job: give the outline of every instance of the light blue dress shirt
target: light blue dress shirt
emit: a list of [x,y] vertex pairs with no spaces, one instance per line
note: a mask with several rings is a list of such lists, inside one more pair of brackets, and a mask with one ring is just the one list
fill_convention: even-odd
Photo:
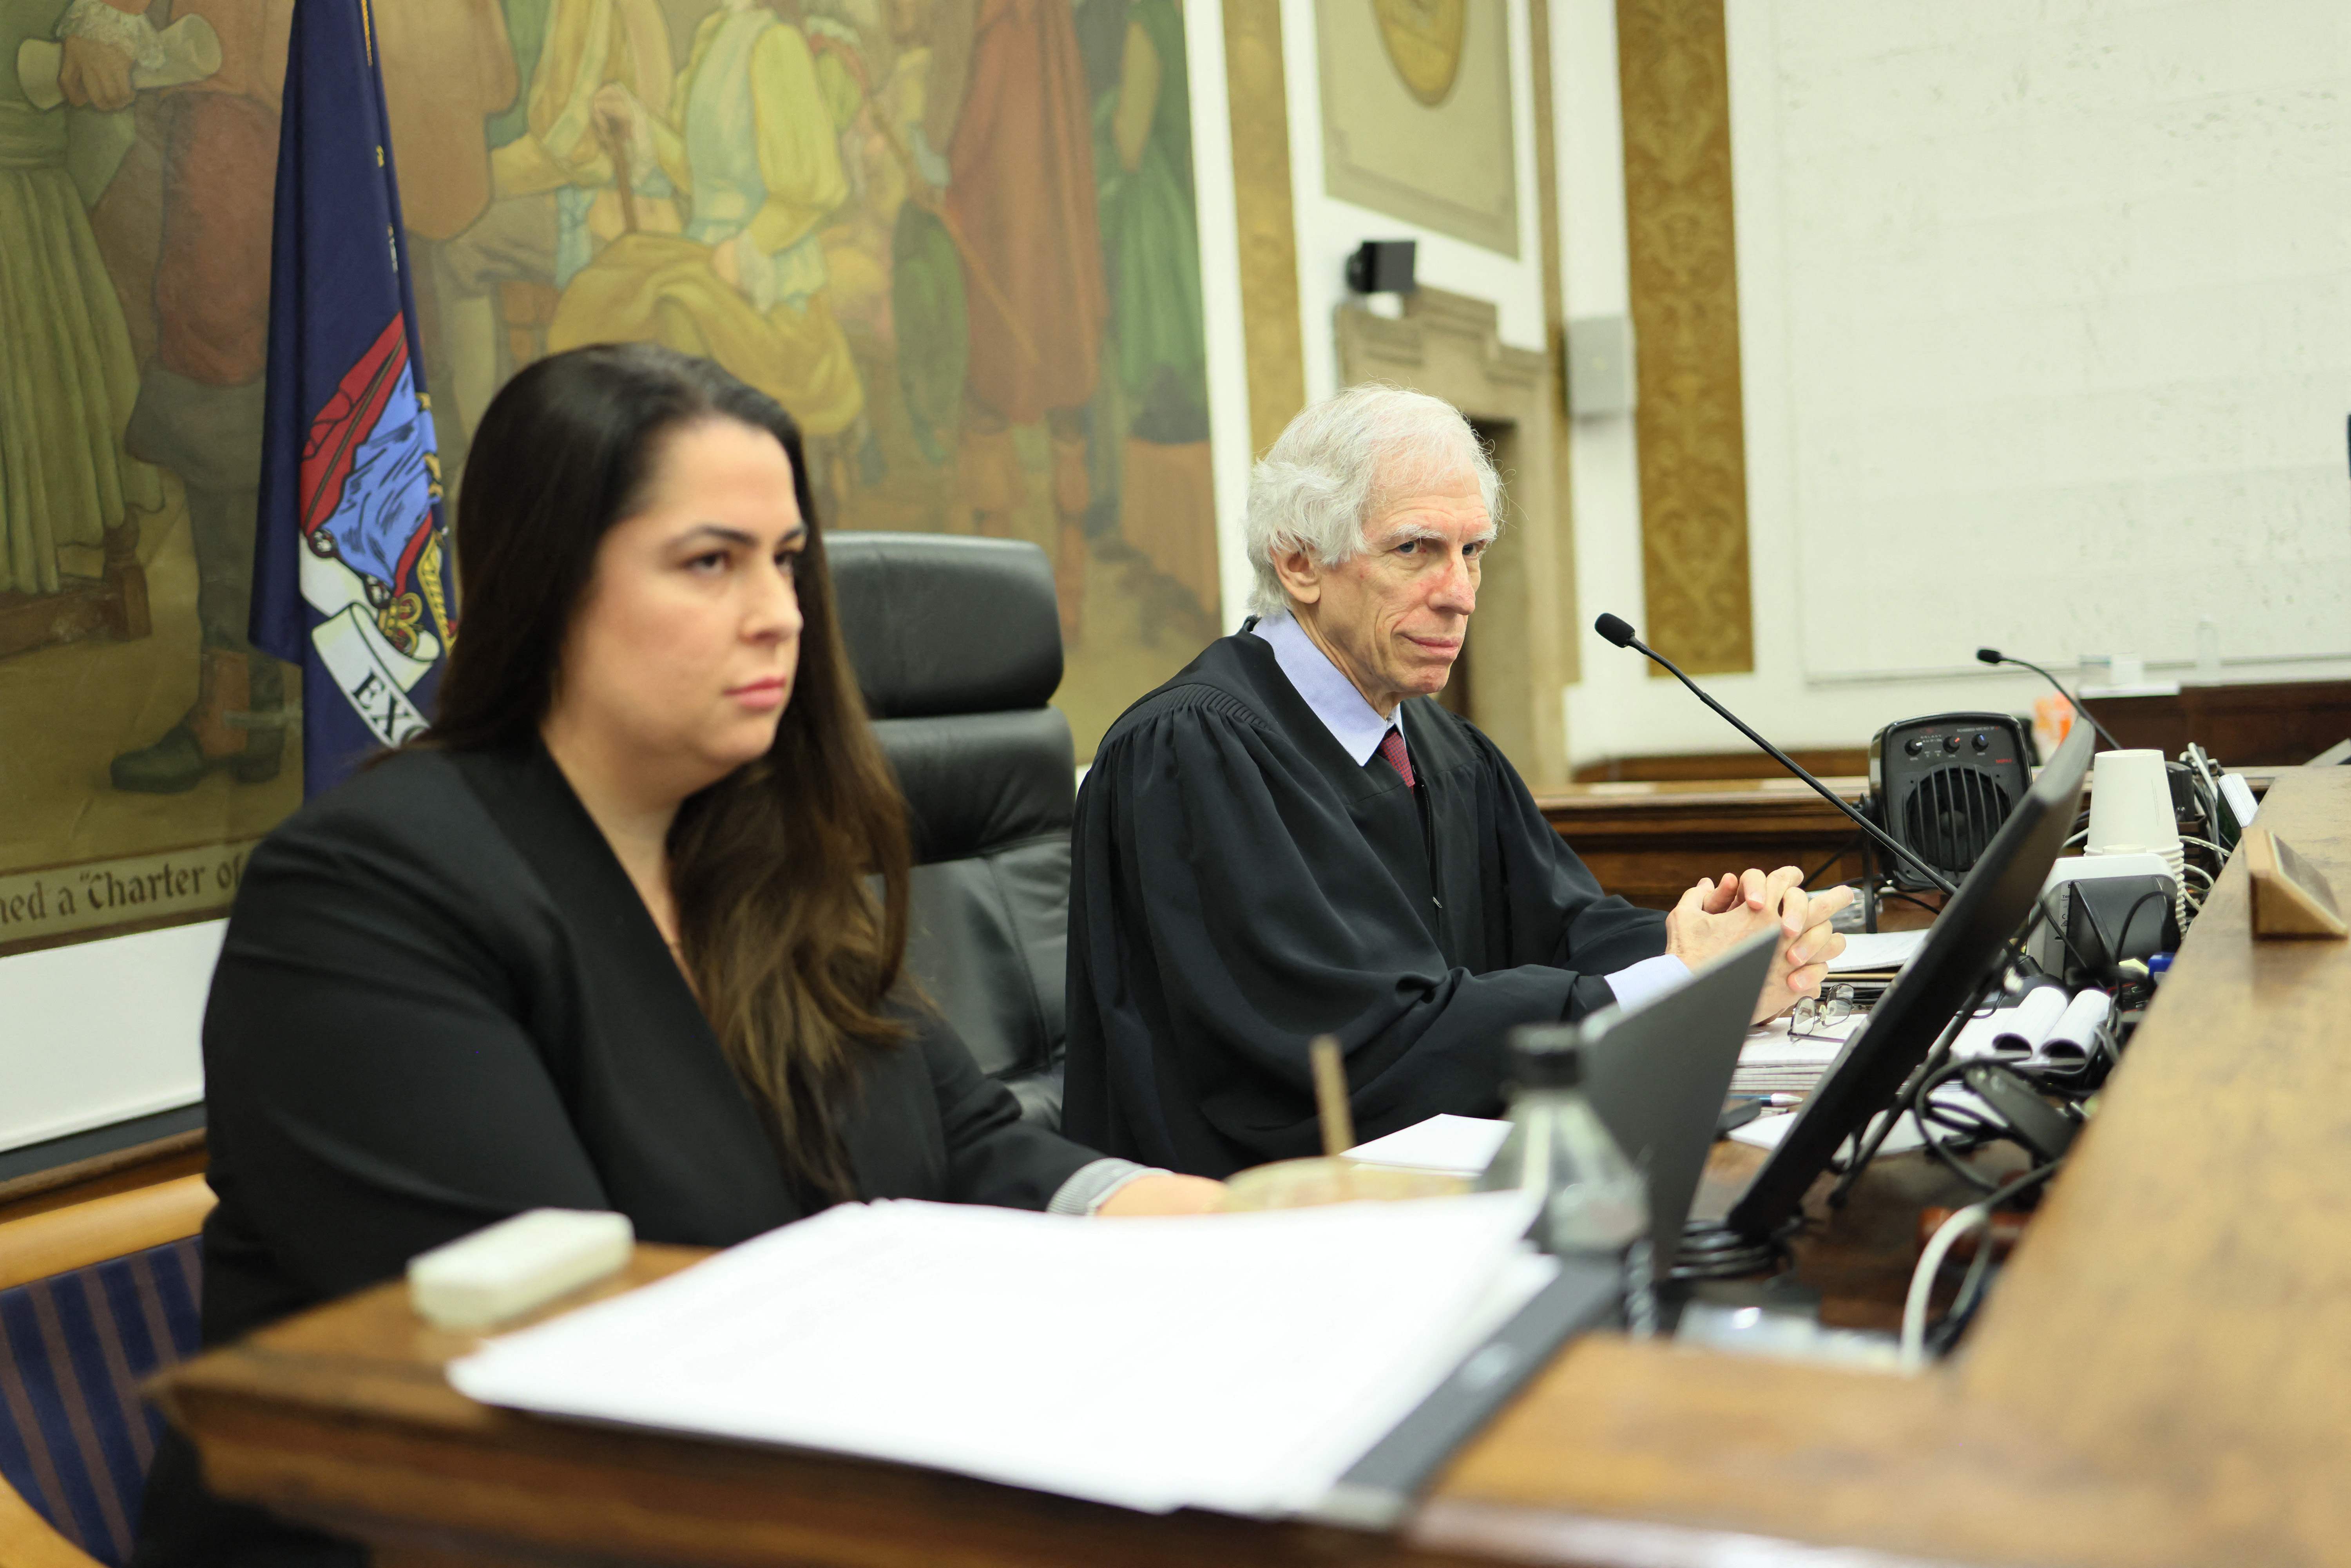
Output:
[[[1358,766],[1366,766],[1390,728],[1400,728],[1392,718],[1381,716],[1353,683],[1308,636],[1293,616],[1284,613],[1257,621],[1251,633],[1270,645],[1283,674],[1338,743]],[[1642,1007],[1689,979],[1690,969],[1676,956],[1663,955],[1636,963],[1604,977],[1621,1007]]]

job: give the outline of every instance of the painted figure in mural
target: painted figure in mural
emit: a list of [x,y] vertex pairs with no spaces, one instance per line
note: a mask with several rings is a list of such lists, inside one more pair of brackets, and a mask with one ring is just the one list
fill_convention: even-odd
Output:
[[1192,184],[1191,123],[1182,20],[1176,0],[1134,0],[1124,34],[1119,96],[1105,128],[1116,162],[1104,169],[1101,183],[1102,223],[1112,271],[1118,371],[1137,429],[1155,441],[1172,444],[1206,439],[1205,344],[1197,231]]
[[513,104],[486,121],[484,141],[489,159],[492,200],[468,228],[438,248],[434,270],[445,377],[435,382],[438,423],[452,492],[473,427],[500,383],[536,351],[536,334],[551,318],[559,293],[603,246],[627,231],[632,215],[638,232],[677,234],[683,227],[675,192],[656,162],[631,167],[631,200],[620,198],[611,145],[598,133],[591,104],[609,83],[623,86],[658,117],[667,113],[674,72],[665,19],[653,0],[504,0],[503,14],[520,87]]
[[1122,534],[1205,612],[1214,613],[1218,593],[1205,378],[1205,333],[1191,153],[1191,117],[1182,17],[1176,0],[1132,0],[1123,29],[1115,98],[1103,102],[1097,115],[1100,204],[1113,306],[1112,354],[1123,427]]
[[[144,20],[95,0],[0,0],[0,329],[6,336],[0,360],[0,594],[55,595],[62,586],[61,551],[99,549],[108,531],[128,526],[134,510],[154,511],[163,505],[159,477],[126,454],[122,436],[138,393],[138,371],[126,322],[87,216],[129,145],[133,68],[161,62],[156,35]],[[46,56],[51,75],[18,68],[27,42],[58,46]]]
[[[933,59],[934,0],[890,0],[890,22],[898,54],[876,105],[875,123],[889,136],[896,176],[889,219],[890,321],[897,385],[913,442],[925,461],[935,467],[952,461],[961,419],[969,352],[965,263],[937,204],[950,172],[925,136]],[[980,278],[980,287],[995,289],[993,277]]]
[[201,16],[218,35],[222,64],[217,73],[164,95],[160,120],[163,162],[160,241],[153,287],[157,348],[143,374],[127,439],[134,455],[173,471],[183,482],[197,575],[199,683],[195,703],[160,738],[113,758],[110,772],[117,789],[171,794],[192,789],[210,770],[225,768],[239,782],[256,783],[277,776],[285,747],[284,667],[252,648],[246,638],[257,488],[277,119],[293,0],[172,0],[173,17]]
[[654,341],[712,359],[785,405],[811,441],[811,464],[837,501],[845,486],[841,456],[870,443],[863,388],[846,339],[831,309],[821,229],[850,197],[837,129],[806,36],[762,0],[729,0],[697,28],[666,120],[624,84],[607,85],[595,98],[598,120],[636,165],[657,166],[686,195],[690,218],[681,237],[639,233],[621,236],[569,281],[549,330],[549,351],[601,341]]
[[937,0],[923,135],[965,263],[968,361],[958,457],[960,495],[979,533],[1006,534],[1026,487],[1012,429],[1043,421],[1050,430],[1057,581],[1065,638],[1078,637],[1087,559],[1084,521],[1092,494],[1087,458],[1088,409],[1095,389],[1108,306],[1098,230],[1090,103],[1069,0]]
[[834,123],[850,195],[820,235],[827,267],[828,294],[836,318],[852,335],[883,346],[891,342],[889,228],[907,190],[902,157],[893,151],[888,91],[897,65],[895,44],[878,0],[804,0],[799,26],[811,51],[818,86]]

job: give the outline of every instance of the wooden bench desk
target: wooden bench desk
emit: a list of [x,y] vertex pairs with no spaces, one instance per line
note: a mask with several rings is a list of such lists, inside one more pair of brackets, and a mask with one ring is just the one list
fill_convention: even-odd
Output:
[[[1589,867],[1604,890],[1647,907],[1668,908],[1699,878],[1755,866],[1770,870],[1784,864],[1825,868],[1812,885],[1824,886],[1862,875],[1861,830],[1801,781],[1784,775],[1777,778],[1579,784],[1536,798],[1538,808]],[[1868,791],[1865,776],[1823,779],[1843,799],[1857,806]]]
[[[2239,1565],[2351,1562],[2351,943],[2252,943],[2242,866],[2225,872],[2121,1069],[1958,1357],[1910,1380],[1591,1336],[1570,1346],[1451,1468],[1414,1521],[1392,1536],[1185,1513],[1157,1518],[890,1465],[540,1420],[478,1406],[447,1387],[439,1367],[470,1342],[418,1324],[395,1287],[363,1293],[193,1361],[162,1381],[172,1415],[193,1433],[219,1490],[376,1542],[386,1565],[507,1563],[930,1565],[1387,1564],[1862,1564]],[[2351,768],[2283,775],[2262,814],[2339,887],[2351,891]],[[641,1248],[631,1278],[652,1279],[695,1254]]]

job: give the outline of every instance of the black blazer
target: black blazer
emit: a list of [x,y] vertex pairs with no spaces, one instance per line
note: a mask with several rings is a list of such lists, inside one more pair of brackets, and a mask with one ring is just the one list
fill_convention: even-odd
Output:
[[[805,1216],[821,1205],[786,1178],[768,1134],[632,883],[549,756],[536,744],[524,752],[398,755],[311,803],[271,835],[250,860],[232,915],[204,1019],[211,1183],[221,1201],[204,1226],[204,1338],[217,1343],[307,1306],[399,1274],[413,1255],[534,1206],[620,1210],[643,1240],[726,1246]],[[862,1196],[944,1199],[1039,1209],[1094,1153],[1022,1120],[1012,1094],[979,1071],[950,1027],[926,1019],[904,1046],[868,1057],[841,1125]],[[202,1497],[181,1444],[152,1478],[140,1563],[230,1562],[261,1548],[258,1517]]]

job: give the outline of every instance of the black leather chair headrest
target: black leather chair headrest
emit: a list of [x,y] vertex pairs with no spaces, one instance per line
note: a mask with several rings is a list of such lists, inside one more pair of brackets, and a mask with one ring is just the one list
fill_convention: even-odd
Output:
[[928,718],[877,720],[875,731],[907,802],[916,864],[923,864],[991,852],[1007,845],[1052,833],[1068,834],[1075,814],[1073,740],[1066,719],[1058,709],[1045,707],[1009,712]]
[[877,720],[1043,707],[1059,686],[1064,666],[1052,571],[1044,550],[1023,541],[909,532],[828,533],[824,542],[841,631],[869,711]]

